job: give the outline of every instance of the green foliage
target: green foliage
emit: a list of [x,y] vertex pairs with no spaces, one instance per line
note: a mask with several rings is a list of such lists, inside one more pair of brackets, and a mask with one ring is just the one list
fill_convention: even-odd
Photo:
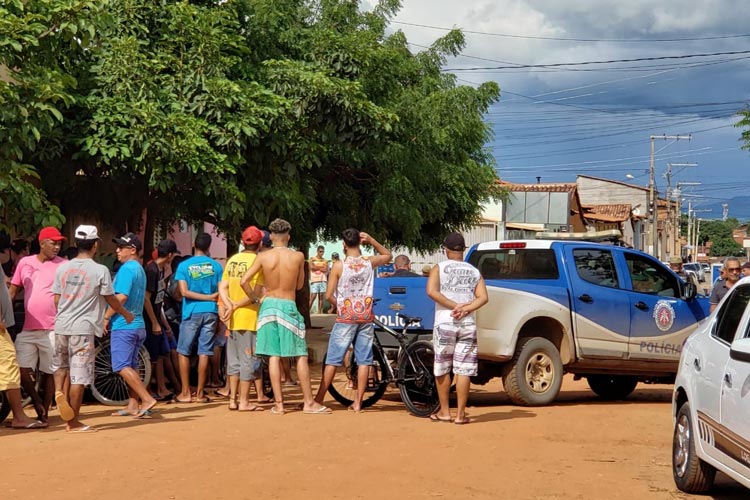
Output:
[[744,109],[740,110],[737,114],[740,118],[740,119],[734,126],[738,128],[742,128],[741,136],[740,141],[743,143],[741,147],[746,150],[750,150],[750,108],[746,105]]
[[739,221],[734,218],[730,218],[725,221],[719,220],[700,220],[699,244],[703,245],[710,240],[711,244],[710,253],[712,257],[733,256],[743,256],[745,252],[741,245],[736,242],[733,238],[733,230],[739,227]]
[[385,31],[401,3],[396,0],[381,0],[368,12],[352,0],[229,0],[225,2],[120,0],[40,0],[7,2],[0,9],[0,63],[12,69],[12,83],[0,83],[0,161],[16,170],[7,179],[0,173],[0,192],[27,190],[12,201],[60,222],[60,212],[46,201],[45,193],[67,212],[94,214],[113,227],[136,224],[145,208],[151,225],[168,225],[176,220],[209,221],[233,235],[249,222],[264,225],[277,216],[291,220],[298,242],[310,241],[319,232],[336,238],[344,227],[356,226],[384,240],[422,250],[434,249],[448,230],[464,227],[479,219],[481,204],[498,195],[492,158],[485,148],[490,131],[482,116],[500,94],[494,82],[475,88],[457,85],[454,77],[440,72],[447,58],[459,54],[465,43],[461,31],[451,31],[421,53],[412,53],[402,32]]

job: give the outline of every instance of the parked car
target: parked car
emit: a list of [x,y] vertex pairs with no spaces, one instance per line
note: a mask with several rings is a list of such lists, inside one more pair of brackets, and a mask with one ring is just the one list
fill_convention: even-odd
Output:
[[710,490],[717,470],[723,472],[750,489],[750,393],[750,277],[738,282],[728,293],[711,316],[688,338],[683,347],[673,394],[673,477],[678,488],[688,493],[704,493]]
[[704,269],[700,263],[686,263],[682,265],[684,270],[694,272],[698,278],[699,282],[705,282],[705,273]]

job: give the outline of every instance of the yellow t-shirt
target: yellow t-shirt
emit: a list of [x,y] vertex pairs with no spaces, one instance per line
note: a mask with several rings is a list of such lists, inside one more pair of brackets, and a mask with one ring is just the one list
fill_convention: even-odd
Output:
[[[221,279],[228,282],[229,289],[228,292],[230,298],[233,302],[237,302],[246,297],[246,295],[240,284],[241,278],[252,265],[257,256],[255,253],[241,252],[233,256],[228,260]],[[249,305],[236,309],[233,313],[228,326],[229,331],[246,330],[256,331],[257,327],[257,320],[259,308],[259,304],[249,304]],[[253,279],[249,284],[252,289],[256,284],[265,285],[262,270]]]

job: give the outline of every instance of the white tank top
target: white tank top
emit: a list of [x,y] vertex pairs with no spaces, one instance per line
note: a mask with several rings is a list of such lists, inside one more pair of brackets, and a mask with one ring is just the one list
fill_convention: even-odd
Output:
[[337,321],[344,323],[368,323],[373,321],[372,309],[373,305],[373,284],[374,274],[372,265],[367,257],[347,257],[343,262],[343,271],[338,283],[336,292],[337,298]]
[[[468,263],[460,261],[449,260],[438,263],[439,270],[440,292],[447,298],[459,304],[466,303],[473,301],[475,297],[475,289],[481,277],[480,273],[475,267]],[[436,302],[435,309],[435,317],[434,324],[450,323],[454,322],[454,318],[450,315],[452,310],[441,305]],[[462,319],[462,323],[466,324],[475,323],[475,312],[473,312]]]

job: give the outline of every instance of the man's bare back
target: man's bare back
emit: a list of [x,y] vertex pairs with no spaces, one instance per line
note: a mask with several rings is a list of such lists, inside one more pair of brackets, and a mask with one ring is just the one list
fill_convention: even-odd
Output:
[[264,276],[266,291],[266,296],[295,301],[296,290],[302,289],[304,278],[304,254],[286,247],[277,247],[258,255],[257,260]]

